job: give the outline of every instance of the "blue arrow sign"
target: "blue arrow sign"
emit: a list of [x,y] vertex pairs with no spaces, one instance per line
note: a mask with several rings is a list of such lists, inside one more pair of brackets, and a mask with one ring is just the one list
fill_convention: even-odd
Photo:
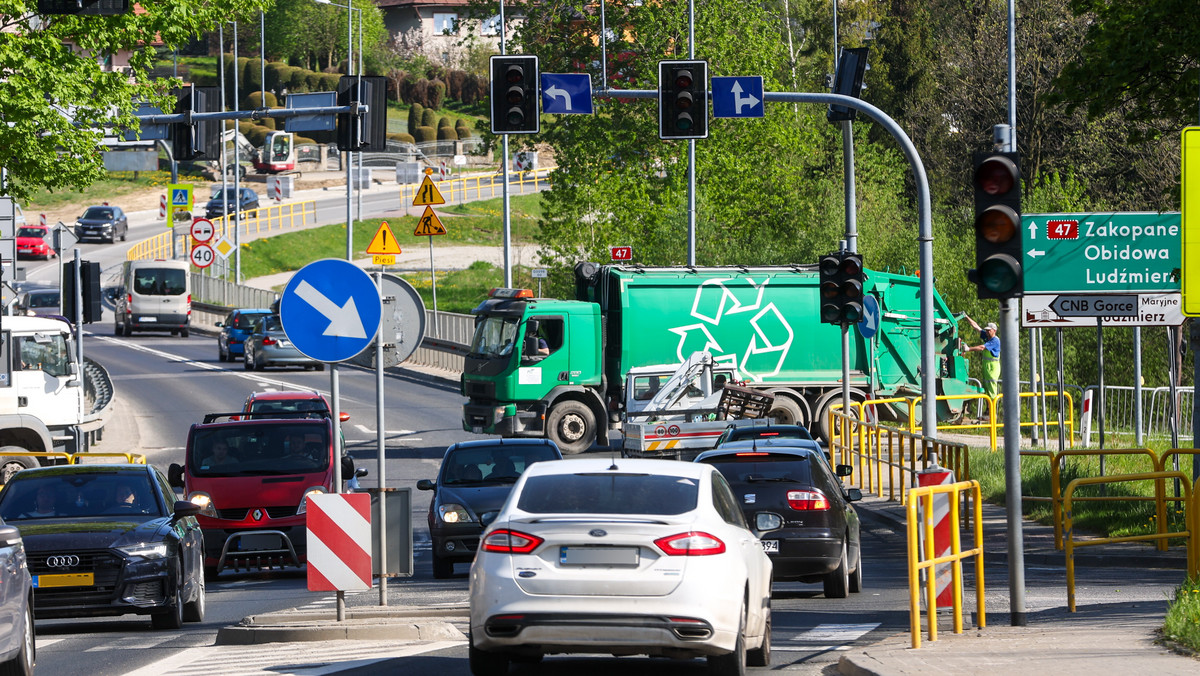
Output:
[[711,80],[713,107],[713,117],[718,118],[760,118],[764,116],[763,95],[763,78],[759,76],[713,76]]
[[857,325],[861,335],[867,339],[872,338],[878,330],[881,317],[880,308],[878,302],[874,296],[867,294],[863,300],[863,318]]
[[566,74],[541,73],[542,93],[542,112],[550,114],[593,114],[591,75],[578,73]]
[[352,263],[338,259],[322,259],[306,265],[294,274],[284,291],[280,301],[280,318],[285,332],[296,348],[307,357],[321,362],[340,362],[354,357],[372,343],[381,323],[382,305],[379,292],[370,276]]

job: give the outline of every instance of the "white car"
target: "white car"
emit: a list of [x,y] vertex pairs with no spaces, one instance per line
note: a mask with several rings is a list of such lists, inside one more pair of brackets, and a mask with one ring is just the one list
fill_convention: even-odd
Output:
[[[535,661],[550,653],[600,653],[707,659],[711,674],[743,674],[745,665],[768,666],[770,659],[770,602],[772,565],[723,476],[711,465],[666,460],[597,458],[539,462],[528,467],[482,538],[470,572],[470,668],[476,676],[506,674],[511,661]],[[766,518],[756,526],[764,530],[780,527]]]

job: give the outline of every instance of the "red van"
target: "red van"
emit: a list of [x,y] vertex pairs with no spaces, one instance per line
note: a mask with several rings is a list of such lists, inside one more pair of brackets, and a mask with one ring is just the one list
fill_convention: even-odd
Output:
[[[192,425],[188,435],[184,465],[171,464],[168,475],[171,485],[184,488],[186,499],[202,507],[198,519],[204,534],[205,574],[212,577],[224,569],[251,570],[300,566],[306,562],[306,511],[308,495],[333,491],[335,453],[331,420],[324,417],[280,419],[240,412],[206,415],[203,423]],[[345,481],[355,476],[352,460],[343,454],[340,458]]]

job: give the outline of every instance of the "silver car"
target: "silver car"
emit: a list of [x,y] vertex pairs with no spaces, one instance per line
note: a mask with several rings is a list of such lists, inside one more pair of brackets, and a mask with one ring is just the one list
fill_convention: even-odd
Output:
[[[545,655],[563,653],[604,653],[689,659],[707,658],[710,674],[742,674],[745,665],[768,666],[770,658],[770,585],[772,565],[723,476],[710,465],[663,460],[598,458],[539,462],[529,466],[517,481],[507,502],[484,533],[470,571],[470,668],[476,676],[506,674],[511,661],[536,661]],[[780,523],[763,521],[758,527],[777,528]]]
[[254,328],[244,341],[243,357],[245,370],[261,370],[269,366],[301,366],[308,369],[324,370],[324,363],[313,360],[301,353],[288,338],[283,328],[279,314],[264,315],[256,321]]
[[33,609],[33,585],[21,534],[17,528],[0,520],[0,611],[6,619],[0,631],[0,674],[33,674],[36,651]]

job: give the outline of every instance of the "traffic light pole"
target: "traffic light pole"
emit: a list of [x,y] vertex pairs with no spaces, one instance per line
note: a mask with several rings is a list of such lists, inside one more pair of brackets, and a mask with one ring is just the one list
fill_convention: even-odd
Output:
[[1007,530],[1008,536],[1008,560],[1011,626],[1026,626],[1026,616],[1020,459],[1019,329],[1018,301],[1014,299],[1000,300],[1001,358],[1001,383],[1004,423],[1003,433],[1005,466]]

